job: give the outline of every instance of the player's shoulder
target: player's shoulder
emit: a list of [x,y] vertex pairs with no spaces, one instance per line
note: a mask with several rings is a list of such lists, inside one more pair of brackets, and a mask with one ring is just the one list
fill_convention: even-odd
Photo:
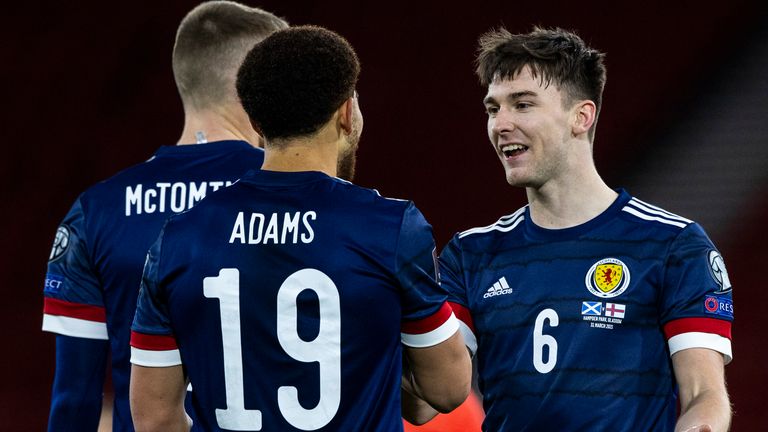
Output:
[[666,210],[660,207],[641,200],[633,196],[629,196],[627,201],[621,208],[621,212],[623,219],[629,223],[636,224],[646,229],[664,231],[676,234],[687,229],[692,229],[696,230],[700,229],[699,225],[692,220],[674,213]]
[[377,189],[364,187],[336,177],[328,177],[326,180],[334,192],[336,203],[339,207],[343,207],[345,211],[376,226],[381,227],[388,225],[399,226],[404,223],[420,225],[427,224],[422,214],[411,200],[382,195]]
[[528,206],[527,205],[518,209],[512,213],[501,217],[493,223],[488,225],[471,228],[460,232],[455,235],[453,240],[464,244],[471,243],[484,242],[505,236],[509,233],[519,229],[527,214],[526,210]]
[[[125,187],[175,177],[184,178],[192,172],[199,172],[201,165],[206,166],[205,170],[227,175],[231,177],[235,172],[237,177],[251,167],[259,167],[263,161],[264,151],[243,141],[220,141],[199,145],[173,145],[161,146],[147,159],[124,168],[109,177],[94,184],[88,188],[81,194],[81,198],[87,202],[92,201],[109,200],[117,193],[125,193]],[[205,164],[211,161],[217,161],[212,164]],[[233,165],[228,161],[237,161]]]

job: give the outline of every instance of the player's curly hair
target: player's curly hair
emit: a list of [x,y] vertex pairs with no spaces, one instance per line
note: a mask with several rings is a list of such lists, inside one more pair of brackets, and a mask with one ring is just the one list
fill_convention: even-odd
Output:
[[[594,102],[599,113],[602,102],[602,95],[606,79],[606,69],[603,62],[605,54],[587,46],[576,33],[558,28],[548,29],[536,27],[528,34],[512,34],[503,27],[483,34],[479,39],[479,46],[476,61],[476,72],[482,86],[488,86],[495,79],[512,79],[526,66],[530,66],[532,77],[541,79],[543,84],[548,85],[554,83],[565,95],[563,103],[569,105],[578,100],[590,100]],[[594,134],[594,124],[590,131],[590,139]]]
[[356,53],[346,39],[330,30],[315,26],[298,26],[274,33],[256,46],[249,52],[239,71],[236,86],[242,103],[251,120],[268,141],[304,136],[314,133],[329,120],[335,111],[354,93],[360,70],[360,66]]

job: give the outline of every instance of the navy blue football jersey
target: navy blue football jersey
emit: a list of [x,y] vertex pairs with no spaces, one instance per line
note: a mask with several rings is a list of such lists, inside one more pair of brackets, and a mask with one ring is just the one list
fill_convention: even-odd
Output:
[[483,431],[608,430],[634,430],[673,431],[676,418],[676,386],[670,358],[676,351],[697,347],[713,349],[723,354],[727,363],[731,358],[731,324],[733,317],[731,287],[721,255],[698,224],[633,198],[624,191],[604,213],[580,226],[552,231],[533,224],[527,206],[487,227],[476,228],[457,234],[440,254],[441,277],[470,350],[474,352],[486,414]]
[[110,340],[112,360],[112,379],[115,395],[113,427],[115,431],[133,431],[128,400],[128,390],[130,366],[130,327],[134,314],[146,252],[155,240],[168,216],[192,207],[207,194],[230,185],[248,170],[261,167],[263,151],[241,141],[221,141],[198,145],[163,146],[148,161],[124,170],[111,178],[93,186],[80,195],[58,228],[48,266],[45,284],[43,330],[73,337]]
[[182,364],[194,388],[192,401],[202,430],[267,430],[402,431],[400,399],[402,344],[422,348],[439,344],[457,331],[459,324],[446,300],[448,296],[436,281],[435,246],[430,225],[410,201],[383,198],[376,192],[318,172],[286,172],[258,171],[245,176],[236,184],[212,196],[193,209],[170,219],[148,255],[132,335],[132,363],[144,366],[158,367]]

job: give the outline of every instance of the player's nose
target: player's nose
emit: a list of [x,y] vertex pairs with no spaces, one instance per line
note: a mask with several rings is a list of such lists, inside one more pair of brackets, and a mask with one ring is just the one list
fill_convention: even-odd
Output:
[[491,125],[491,129],[494,134],[498,135],[511,132],[515,129],[515,120],[513,115],[509,111],[504,109],[500,109],[493,120]]

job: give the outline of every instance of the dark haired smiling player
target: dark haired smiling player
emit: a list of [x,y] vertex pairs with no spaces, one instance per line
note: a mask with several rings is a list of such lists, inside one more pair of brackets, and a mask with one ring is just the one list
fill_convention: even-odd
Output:
[[508,184],[525,188],[529,204],[489,226],[470,229],[456,235],[440,254],[441,276],[469,347],[475,355],[486,414],[483,431],[543,431],[568,430],[726,431],[731,415],[724,377],[724,364],[731,360],[731,324],[733,317],[731,286],[720,254],[698,224],[630,196],[626,191],[609,189],[597,173],[592,156],[592,146],[605,80],[604,57],[571,32],[538,28],[527,34],[511,34],[503,29],[485,34],[480,40],[477,73],[487,92],[484,102],[488,116],[487,128],[490,141],[504,168]]
[[172,57],[174,75],[185,113],[185,124],[177,146],[162,146],[148,161],[125,170],[83,192],[59,226],[48,266],[45,285],[43,330],[56,333],[56,369],[49,420],[49,431],[96,431],[101,411],[105,372],[110,353],[114,394],[113,431],[133,431],[128,398],[130,363],[130,325],[134,314],[143,264],[148,250],[169,215],[192,207],[208,193],[224,188],[250,169],[258,168],[263,160],[263,151],[255,147],[261,139],[253,129],[237,98],[235,83],[238,67],[251,47],[274,31],[287,27],[287,23],[269,12],[226,1],[214,1],[201,4],[188,13],[179,26]]
[[412,202],[385,198],[373,190],[361,188],[336,176],[352,178],[355,154],[363,123],[355,91],[359,69],[358,59],[348,42],[337,34],[318,27],[297,27],[272,34],[249,53],[239,72],[237,89],[246,111],[266,139],[264,166],[225,190],[211,196],[190,211],[170,218],[148,256],[132,333],[131,409],[138,431],[187,430],[182,401],[187,378],[194,384],[193,403],[202,430],[351,431],[402,431],[401,390],[403,356],[408,360],[404,386],[441,412],[451,411],[468,397],[471,377],[470,359],[444,291],[436,281],[433,238],[430,227]]

